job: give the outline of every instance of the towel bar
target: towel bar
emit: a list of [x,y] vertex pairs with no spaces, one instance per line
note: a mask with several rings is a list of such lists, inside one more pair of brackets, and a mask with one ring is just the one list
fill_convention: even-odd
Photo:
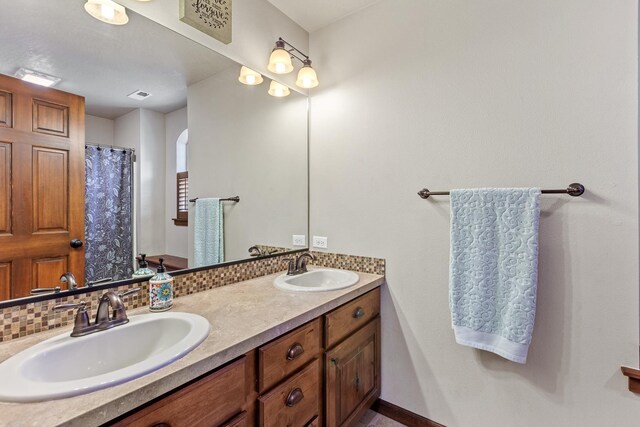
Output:
[[[541,194],[567,194],[571,196],[576,197],[580,196],[585,192],[585,188],[582,184],[578,183],[571,183],[567,188],[563,189],[546,189],[541,190]],[[431,191],[425,188],[416,193],[423,199],[426,199],[433,195],[450,195],[450,191]]]
[[[232,197],[220,199],[220,201],[226,201],[239,202],[240,200],[239,196],[236,196]],[[190,199],[189,202],[194,203],[199,198],[192,198],[194,199]]]

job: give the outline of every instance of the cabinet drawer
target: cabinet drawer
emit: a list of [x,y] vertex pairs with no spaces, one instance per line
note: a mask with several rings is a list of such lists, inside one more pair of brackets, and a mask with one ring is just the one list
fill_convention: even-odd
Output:
[[258,384],[260,393],[270,388],[317,356],[321,351],[321,319],[319,318],[259,348],[258,352],[259,362],[259,379]]
[[377,288],[340,307],[325,315],[325,342],[326,348],[330,348],[354,331],[368,323],[372,319],[378,315],[380,311],[380,289]]
[[259,425],[266,427],[270,426],[281,427],[303,427],[315,417],[319,415],[321,410],[321,359],[316,359],[294,376],[263,396],[259,397]]
[[115,424],[116,426],[149,427],[159,425],[174,427],[216,426],[221,424],[240,413],[245,402],[245,373],[246,357],[244,356],[238,360],[216,371],[204,378],[135,413]]

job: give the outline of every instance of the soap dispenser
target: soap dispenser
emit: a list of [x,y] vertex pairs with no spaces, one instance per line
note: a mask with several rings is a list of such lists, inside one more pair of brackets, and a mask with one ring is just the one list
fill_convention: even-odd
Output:
[[149,309],[153,312],[159,312],[169,310],[173,304],[173,286],[174,278],[165,272],[164,259],[160,257],[157,272],[149,281]]
[[145,258],[146,258],[146,254],[139,254],[138,264],[139,268],[133,273],[132,278],[136,279],[139,278],[149,278],[153,276],[154,272],[148,267],[148,263]]

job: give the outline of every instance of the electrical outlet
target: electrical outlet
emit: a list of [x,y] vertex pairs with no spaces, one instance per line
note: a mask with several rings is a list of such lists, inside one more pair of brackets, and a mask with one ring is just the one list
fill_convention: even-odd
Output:
[[293,246],[306,246],[306,240],[305,235],[293,235],[292,238],[292,242]]
[[313,236],[313,247],[316,248],[323,249],[327,249],[328,247],[327,241],[327,237],[315,236]]

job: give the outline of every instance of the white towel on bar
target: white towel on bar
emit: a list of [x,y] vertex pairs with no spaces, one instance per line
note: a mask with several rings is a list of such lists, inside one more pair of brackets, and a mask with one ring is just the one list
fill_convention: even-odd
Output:
[[504,189],[467,189],[451,191],[450,307],[452,315],[452,324],[457,343],[480,349],[490,351],[517,363],[525,363],[534,325],[536,303],[538,248],[539,202],[540,188],[508,188]]

